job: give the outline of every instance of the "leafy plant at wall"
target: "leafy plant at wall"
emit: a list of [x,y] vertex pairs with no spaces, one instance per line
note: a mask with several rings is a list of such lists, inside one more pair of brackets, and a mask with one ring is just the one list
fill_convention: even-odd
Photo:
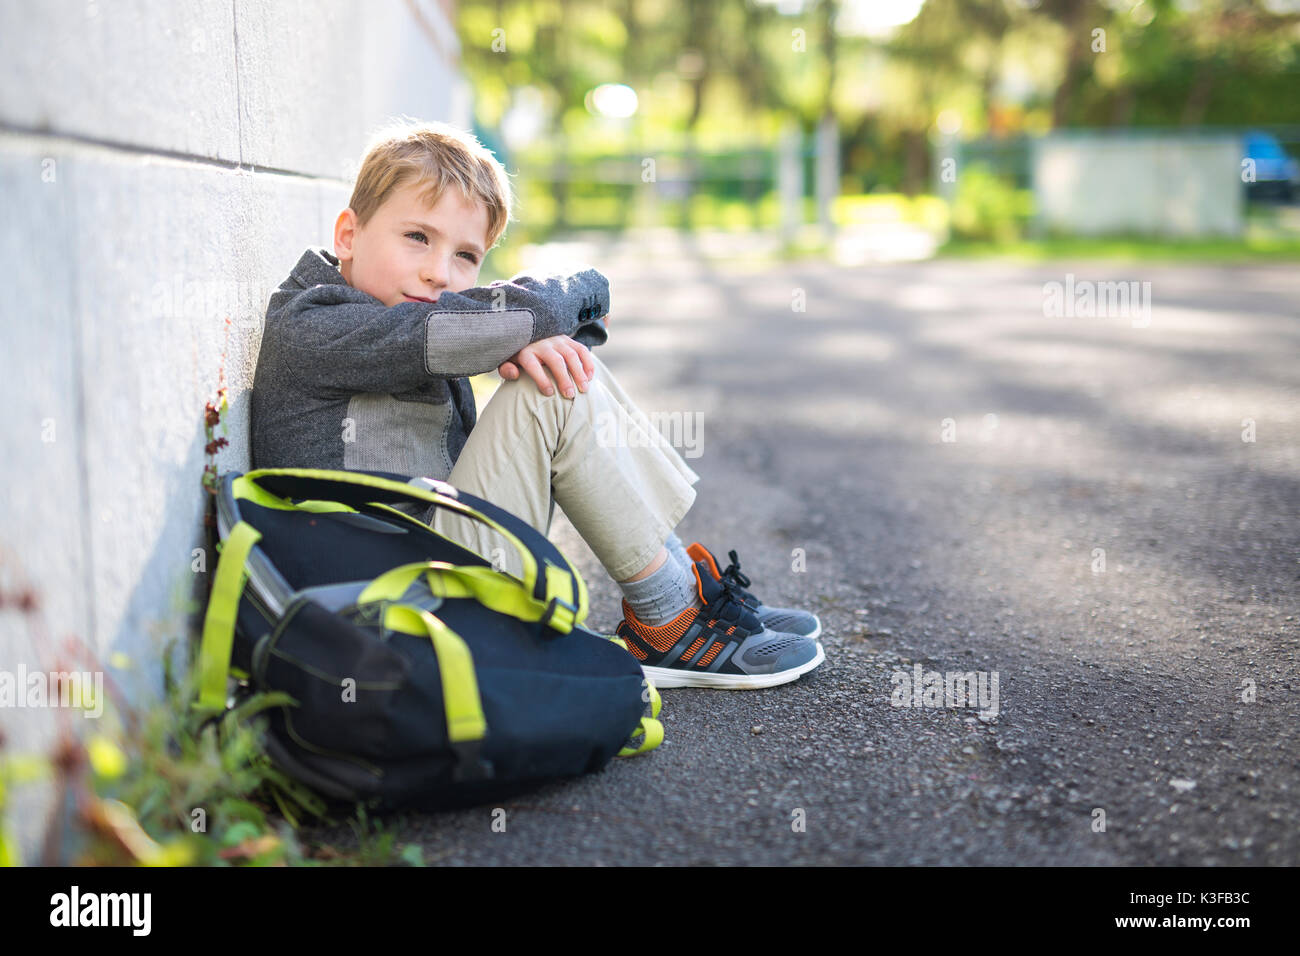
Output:
[[[335,823],[324,800],[271,765],[263,747],[264,719],[260,712],[290,701],[280,693],[252,693],[236,707],[212,718],[191,709],[198,683],[191,670],[178,677],[173,666],[175,639],[162,654],[164,694],[143,707],[130,707],[121,689],[105,673],[104,700],[82,700],[83,707],[103,710],[98,719],[85,719],[80,709],[60,708],[57,740],[49,755],[13,754],[0,736],[0,865],[20,865],[18,844],[8,812],[14,788],[48,779],[55,791],[42,842],[40,865],[208,865],[225,866],[378,864],[400,862],[421,866],[424,854],[417,845],[397,846],[395,834],[360,810],[348,821],[357,837],[358,849],[344,854],[333,847],[304,845],[296,830],[309,818]],[[33,631],[40,630],[39,605],[29,589],[0,593],[0,612],[25,614]],[[55,671],[92,670],[102,667],[82,643],[71,637],[51,669]],[[113,660],[121,670],[131,665],[120,653]]]
[[[226,387],[222,386],[217,392],[215,400],[209,400],[205,406],[205,453],[208,457],[203,476],[203,485],[210,493],[216,495],[218,488],[218,473],[215,460],[217,452],[228,445],[228,431],[226,423],[222,420],[222,416],[229,408]],[[220,423],[222,430],[222,437],[214,437],[214,429]]]
[[[43,830],[41,865],[328,865],[402,862],[422,866],[424,854],[418,845],[397,846],[396,835],[358,809],[350,823],[358,842],[357,850],[345,854],[332,847],[303,845],[296,830],[309,818],[335,823],[324,800],[273,766],[264,749],[265,710],[294,703],[283,693],[254,692],[242,697],[238,705],[217,715],[194,710],[198,678],[189,659],[178,675],[175,638],[161,652],[163,694],[160,699],[148,688],[125,694],[84,642],[71,635],[51,660],[41,660],[42,669],[52,674],[77,672],[104,676],[91,697],[80,693],[77,707],[56,707],[57,738],[49,755],[13,754],[0,730],[0,866],[20,865],[18,841],[8,815],[15,787],[48,781],[54,786],[50,814]],[[8,587],[0,580],[0,613],[22,614],[37,658],[49,657],[54,644],[46,635],[38,593],[25,583]],[[222,383],[205,408],[208,462],[202,484],[210,493],[217,489],[216,453],[229,442],[213,433],[228,408],[223,357]],[[119,652],[110,658],[117,670],[130,671],[132,662]],[[0,564],[10,580],[16,570],[12,561]],[[135,708],[127,700],[147,702]]]
[[[202,479],[203,485],[212,496],[219,491],[219,477],[216,462],[216,456],[220,449],[228,446],[228,426],[223,417],[229,409],[228,392],[225,380],[224,369],[231,325],[231,320],[228,315],[225,320],[225,340],[218,372],[218,386],[214,398],[207,401],[204,409],[205,447],[205,454],[207,458]],[[222,433],[221,437],[215,436],[215,429],[220,424]]]

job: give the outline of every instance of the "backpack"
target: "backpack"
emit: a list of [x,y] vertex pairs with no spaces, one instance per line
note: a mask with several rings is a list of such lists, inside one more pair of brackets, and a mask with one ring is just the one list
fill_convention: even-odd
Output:
[[[376,472],[280,468],[222,475],[216,505],[219,555],[198,653],[198,710],[215,715],[253,691],[282,692],[295,702],[267,709],[266,751],[275,767],[328,799],[364,803],[378,810],[467,806],[516,794],[549,780],[601,770],[613,757],[642,754],[662,742],[658,695],[622,642],[584,629],[588,592],[579,572],[545,536],[505,510],[438,480]],[[524,569],[521,578],[506,573],[397,506],[423,511],[433,505],[489,525],[516,549]],[[229,674],[242,680],[234,701],[227,700]]]

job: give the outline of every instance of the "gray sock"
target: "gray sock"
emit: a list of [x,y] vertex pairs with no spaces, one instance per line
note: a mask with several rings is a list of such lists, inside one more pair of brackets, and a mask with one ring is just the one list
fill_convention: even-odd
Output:
[[634,582],[618,582],[624,597],[638,621],[651,626],[659,626],[671,620],[689,607],[701,607],[694,574],[675,559],[670,548],[669,556],[657,570],[645,578]]
[[673,558],[686,570],[687,574],[691,576],[691,568],[694,562],[687,552],[683,543],[673,531],[669,535],[665,543],[665,547]]

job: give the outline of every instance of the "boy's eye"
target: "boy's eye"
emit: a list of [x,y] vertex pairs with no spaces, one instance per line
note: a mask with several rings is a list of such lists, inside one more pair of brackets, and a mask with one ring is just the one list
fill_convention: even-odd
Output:
[[[423,243],[427,243],[427,237],[422,231],[412,231],[404,234],[404,237],[410,238]],[[464,256],[473,264],[478,264],[478,257],[473,253],[469,252],[463,252],[460,254]]]

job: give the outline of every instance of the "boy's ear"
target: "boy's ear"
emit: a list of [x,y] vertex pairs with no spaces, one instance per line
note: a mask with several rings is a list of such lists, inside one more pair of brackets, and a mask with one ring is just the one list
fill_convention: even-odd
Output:
[[352,257],[352,249],[357,227],[357,218],[355,212],[349,207],[341,212],[336,221],[334,233],[334,254],[341,261],[349,261]]

